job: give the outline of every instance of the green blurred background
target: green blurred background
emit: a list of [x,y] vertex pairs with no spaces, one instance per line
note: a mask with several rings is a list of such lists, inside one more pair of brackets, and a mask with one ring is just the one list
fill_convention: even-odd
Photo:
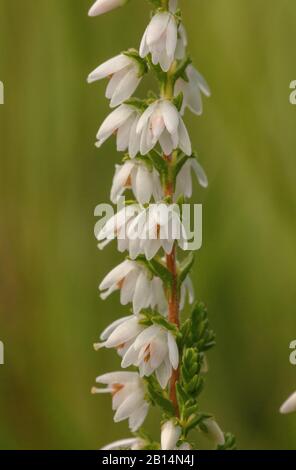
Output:
[[[93,211],[97,203],[107,201],[115,163],[119,160],[112,138],[100,151],[94,147],[96,131],[109,110],[104,95],[105,83],[86,86],[86,75],[100,63],[124,49],[138,45],[149,18],[149,5],[143,0],[134,0],[127,6],[103,17],[88,20],[87,12],[92,0],[0,0],[0,79],[5,83],[5,105],[0,107],[0,199],[1,219],[0,242],[0,338],[5,344],[5,365],[0,367],[0,448],[5,449],[69,449],[96,448],[116,438],[128,436],[127,423],[113,425],[109,396],[94,397],[89,394],[96,375],[119,368],[119,359],[113,351],[94,352],[92,346],[103,327],[128,311],[119,306],[117,294],[104,303],[99,299],[97,284],[120,259],[114,243],[99,253],[93,234],[94,220]],[[222,427],[237,435],[239,449],[296,449],[296,416],[281,417],[278,413],[279,404],[296,388],[296,369],[289,364],[289,342],[296,338],[296,255],[295,244],[296,158],[295,107],[289,104],[289,83],[296,78],[295,50],[296,3],[291,0],[181,0],[193,59],[211,85],[213,97],[205,103],[203,118],[185,116],[197,150],[210,179],[208,191],[197,189],[193,200],[204,203],[204,243],[193,273],[198,297],[207,303],[212,325],[217,332],[218,346],[209,354],[210,372],[202,401],[203,409],[215,413]],[[152,413],[147,425],[157,439],[157,413]]]

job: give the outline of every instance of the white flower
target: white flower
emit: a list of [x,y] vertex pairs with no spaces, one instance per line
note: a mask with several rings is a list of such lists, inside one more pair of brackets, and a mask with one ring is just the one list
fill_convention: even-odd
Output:
[[177,109],[171,101],[167,100],[159,100],[150,105],[144,112],[139,119],[136,129],[136,132],[140,140],[140,151],[142,155],[145,155],[154,148],[158,141],[165,155],[170,155],[174,149],[180,148],[185,154],[190,156],[192,152],[191,142],[185,125]]
[[132,220],[136,217],[139,212],[141,212],[141,207],[136,204],[132,204],[124,207],[117,213],[109,219],[102,228],[99,224],[97,229],[95,231],[95,235],[97,239],[100,243],[98,245],[99,249],[103,249],[107,245],[116,238],[118,239],[118,248],[120,252],[124,252],[125,250],[129,249],[129,241],[127,237],[127,229]]
[[144,326],[140,324],[141,317],[137,315],[132,315],[120,319],[114,322],[107,327],[102,333],[100,339],[103,341],[94,345],[95,350],[98,350],[104,347],[108,349],[115,348],[120,356],[123,356],[128,349],[140,333],[144,330]]
[[116,165],[116,169],[111,191],[110,199],[114,204],[118,202],[118,200],[123,194],[126,189],[132,189],[137,201],[142,204],[148,203],[153,195],[153,196],[156,201],[162,198],[162,189],[159,175],[153,167],[151,171],[143,161],[133,159],[135,160],[128,160],[122,165]]
[[199,183],[203,188],[208,188],[208,181],[207,176],[204,170],[200,164],[199,164],[195,158],[189,158],[183,166],[178,174],[176,181],[176,186],[175,195],[177,199],[180,194],[182,194],[189,199],[192,195],[192,178],[191,173],[194,172]]
[[111,100],[110,105],[112,107],[116,107],[131,97],[138,86],[143,76],[143,68],[138,60],[126,54],[123,53],[107,61],[94,70],[89,76],[88,81],[89,83],[109,77],[111,78],[106,90],[106,97]]
[[183,115],[187,106],[194,114],[201,115],[203,110],[202,97],[202,92],[205,96],[210,97],[211,93],[210,89],[207,83],[203,77],[192,65],[188,65],[185,72],[188,80],[186,82],[183,78],[179,78],[176,82],[174,90],[174,95],[177,96],[182,92],[183,94],[183,101],[181,110],[181,114]]
[[154,15],[143,36],[140,47],[140,56],[143,58],[151,53],[153,65],[160,64],[163,71],[167,72],[170,68],[175,58],[175,53],[177,45],[178,31],[176,20],[173,14],[169,12],[160,12]]
[[280,413],[283,414],[287,414],[291,413],[296,412],[296,392],[294,392],[283,404],[280,409]]
[[181,434],[182,431],[180,426],[175,425],[172,420],[171,420],[164,423],[161,429],[161,449],[164,450],[175,450],[176,448],[177,443],[180,438]]
[[117,134],[117,151],[128,151],[131,158],[135,157],[139,151],[140,143],[140,137],[136,132],[136,130],[140,116],[138,110],[134,107],[126,104],[122,104],[107,117],[101,126],[97,134],[97,141],[96,146],[100,147],[109,137],[115,133]]
[[89,16],[93,17],[96,16],[103,14],[112,10],[125,4],[127,0],[97,0],[94,4],[89,11]]
[[129,426],[131,431],[133,432],[137,431],[144,421],[148,412],[149,406],[145,399],[145,385],[143,381],[136,372],[112,372],[97,377],[96,382],[99,384],[104,384],[108,386],[105,388],[98,388],[94,387],[91,392],[94,394],[111,393],[112,397],[112,409],[116,411],[113,421],[117,423],[129,418]]
[[143,439],[139,438],[135,437],[137,438],[128,438],[115,441],[101,448],[101,450],[140,450],[144,448],[146,444],[146,443]]
[[211,418],[210,418],[203,421],[203,425],[205,425],[207,429],[207,431],[209,438],[213,441],[216,446],[220,445],[221,446],[225,444],[225,439],[223,431],[221,429],[215,420]]
[[122,305],[126,305],[131,301],[133,304],[133,311],[136,315],[143,309],[150,307],[152,308],[156,308],[162,313],[166,312],[167,306],[166,300],[163,289],[162,282],[158,277],[151,278],[150,274],[145,267],[143,267],[136,262],[129,260],[125,260],[111,271],[104,279],[98,288],[102,291],[101,296],[102,299],[106,299],[111,293],[117,290],[120,290],[120,300]]
[[179,354],[177,345],[174,337],[171,332],[160,326],[156,325],[152,325],[144,330],[137,338],[124,355],[121,366],[125,368],[133,365],[139,368],[140,376],[150,376],[155,371],[159,383],[163,389],[167,386],[169,380],[172,374],[172,369],[177,370],[179,363]]
[[[166,254],[171,254],[175,242],[178,242],[180,248],[185,249],[187,245],[187,238],[185,229],[180,218],[180,214],[176,205],[167,205],[164,203],[158,203],[156,204],[151,204],[147,209],[143,209],[131,222],[127,230],[127,235],[129,239],[134,241],[129,250],[131,259],[135,259],[140,254],[144,254],[147,260],[151,260],[162,247]],[[136,243],[138,240],[138,246]]]

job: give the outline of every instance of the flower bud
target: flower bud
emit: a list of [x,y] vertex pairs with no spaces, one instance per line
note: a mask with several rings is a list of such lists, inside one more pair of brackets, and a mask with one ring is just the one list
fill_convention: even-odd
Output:
[[181,435],[181,429],[180,427],[175,425],[172,420],[165,422],[162,427],[161,432],[161,449],[164,450],[174,450]]

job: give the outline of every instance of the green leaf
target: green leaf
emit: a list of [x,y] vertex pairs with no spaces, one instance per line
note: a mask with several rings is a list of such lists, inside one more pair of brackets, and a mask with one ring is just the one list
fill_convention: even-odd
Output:
[[168,173],[168,166],[166,162],[162,156],[155,150],[151,150],[148,155],[154,167],[162,177],[166,177]]
[[224,445],[219,445],[217,446],[217,450],[235,450],[237,449],[236,440],[235,436],[233,434],[229,433],[224,433],[225,441]]
[[179,270],[179,274],[178,279],[180,287],[181,285],[185,280],[191,269],[194,263],[195,259],[195,257],[194,252],[191,252],[186,259],[185,259],[181,262]]
[[147,108],[147,104],[146,100],[144,100],[134,97],[133,97],[123,102],[126,104],[134,107],[140,111],[143,112]]
[[146,377],[145,379],[147,383],[148,393],[149,398],[152,404],[159,406],[166,415],[170,417],[175,415],[175,409],[172,402],[166,397],[166,392],[161,389],[157,381],[156,381],[155,377],[151,376],[152,377]]
[[188,55],[180,65],[176,71],[174,75],[174,80],[176,81],[179,79],[177,78],[182,78],[183,80],[187,82],[189,81],[187,76],[186,71],[187,66],[191,64],[192,62],[191,58]]
[[176,181],[176,179],[179,173],[183,167],[184,165],[190,157],[189,157],[182,152],[179,156],[176,163],[174,167],[173,177],[174,179],[174,184]]
[[181,92],[173,99],[173,103],[179,112],[180,112],[182,107],[183,101],[183,99],[184,97],[182,92]]
[[164,266],[164,264],[156,259],[148,260],[143,256],[141,255],[135,260],[138,262],[144,265],[149,269],[152,274],[160,278],[164,283],[168,288],[172,285],[173,279],[172,275],[168,269]]

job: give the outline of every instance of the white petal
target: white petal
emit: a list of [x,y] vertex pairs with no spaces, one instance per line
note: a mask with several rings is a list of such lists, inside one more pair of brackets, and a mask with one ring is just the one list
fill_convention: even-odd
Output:
[[288,414],[296,411],[296,392],[294,392],[283,404],[280,409],[280,413],[284,414]]
[[179,125],[179,146],[180,148],[186,155],[191,156],[192,152],[192,150],[190,138],[188,132],[182,119],[183,118],[180,118]]
[[123,439],[115,441],[101,448],[101,450],[112,450],[129,449],[133,447],[134,446],[142,445],[143,441],[139,438],[126,438],[128,439]]
[[130,98],[138,86],[142,78],[138,76],[137,70],[134,67],[128,71],[122,79],[118,85],[113,95],[110,105],[112,107],[116,107],[124,101]]
[[161,12],[153,16],[153,17],[148,27],[147,34],[147,42],[148,46],[158,41],[166,29],[171,16],[169,13],[165,12]]
[[167,54],[170,58],[174,56],[177,44],[177,27],[176,22],[173,16],[171,16],[167,29],[166,46],[166,50]]
[[119,422],[128,418],[139,405],[142,404],[143,398],[142,394],[138,393],[139,392],[134,392],[119,406],[114,417],[114,421],[115,423]]
[[96,378],[96,382],[101,384],[105,384],[107,385],[116,383],[123,384],[139,380],[139,376],[138,373],[134,372],[128,372],[120,371],[118,372],[113,372],[104,374]]
[[138,153],[140,149],[140,140],[141,136],[136,132],[137,127],[140,117],[137,115],[134,120],[133,124],[131,127],[129,141],[129,145],[128,150],[130,158],[135,158]]
[[101,333],[100,338],[102,341],[105,341],[120,324],[125,322],[125,321],[130,319],[133,318],[133,315],[131,315],[119,319],[110,324],[105,330]]
[[111,10],[123,5],[126,1],[127,0],[97,0],[91,8],[88,13],[91,17],[100,15],[105,13],[111,11]]
[[105,62],[95,69],[88,77],[88,82],[91,83],[97,80],[100,80],[109,76],[111,76],[117,72],[130,65],[132,60],[124,54],[120,54]]
[[224,434],[215,420],[211,419],[206,419],[208,420],[203,421],[203,423],[207,428],[208,434],[209,432],[209,437],[214,441],[216,445],[224,445],[225,441]]
[[150,282],[147,276],[146,272],[143,271],[139,276],[135,287],[135,291],[133,299],[133,310],[135,314],[139,313],[141,309],[148,307],[149,303],[151,288]]
[[135,177],[133,181],[133,190],[136,197],[138,201],[142,204],[148,203],[150,200],[152,195],[153,189],[152,173],[150,172],[144,164],[138,165],[137,171]]
[[195,173],[200,185],[205,188],[209,187],[208,186],[208,179],[206,174],[204,170],[200,164],[194,159],[192,159],[191,162],[191,166]]
[[117,134],[117,151],[121,152],[122,151],[126,151],[128,147],[129,143],[131,129],[133,122],[133,115],[131,115],[119,128]]
[[135,268],[135,264],[132,261],[126,260],[117,266],[104,278],[99,287],[100,290],[104,290],[108,288],[114,284],[115,283],[117,283],[123,279],[129,272]]
[[162,389],[165,389],[167,386],[168,382],[171,377],[172,373],[172,368],[170,362],[167,360],[165,360],[158,368],[156,371],[156,376],[159,383]]
[[179,439],[181,435],[182,430],[179,426],[175,426],[173,422],[172,421],[168,421],[162,426],[161,435],[161,449],[164,450],[174,450]]
[[98,140],[103,142],[114,132],[121,126],[123,125],[133,112],[133,108],[126,105],[122,105],[112,112],[105,120],[101,126],[98,132],[97,137]]
[[145,402],[142,406],[136,409],[131,415],[129,419],[129,427],[131,431],[132,432],[136,432],[142,425],[145,420],[146,417],[149,409],[149,404]]
[[165,125],[169,133],[172,134],[176,132],[178,128],[180,117],[178,112],[176,108],[170,101],[164,100],[161,104],[162,113]]
[[179,363],[179,354],[178,347],[176,343],[176,341],[172,333],[168,332],[167,334],[168,336],[168,340],[169,358],[171,363],[175,371],[176,370],[177,370]]

